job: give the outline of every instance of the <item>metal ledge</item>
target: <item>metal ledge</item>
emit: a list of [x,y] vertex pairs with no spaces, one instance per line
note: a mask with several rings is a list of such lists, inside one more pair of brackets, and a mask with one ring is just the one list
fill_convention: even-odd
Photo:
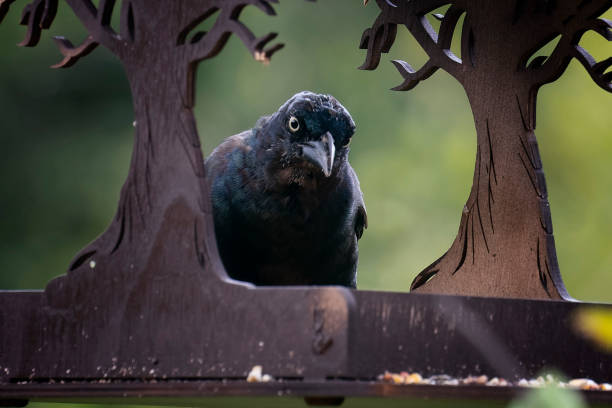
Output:
[[[366,398],[377,398],[377,404],[384,403],[380,398],[391,401],[396,400],[468,400],[473,402],[504,403],[526,392],[528,388],[512,386],[506,387],[493,387],[474,385],[448,386],[440,385],[396,385],[379,382],[334,380],[320,381],[276,381],[268,383],[248,383],[243,380],[185,381],[123,381],[108,383],[80,382],[44,384],[38,383],[4,385],[0,387],[0,405],[11,406],[9,402],[43,401],[51,402],[139,404],[182,406],[192,405],[197,401],[198,405],[219,401],[226,397],[270,397],[287,402],[291,398],[307,398],[311,404],[337,402],[343,397],[348,401]],[[583,396],[592,404],[612,404],[612,392],[602,391],[582,391]]]

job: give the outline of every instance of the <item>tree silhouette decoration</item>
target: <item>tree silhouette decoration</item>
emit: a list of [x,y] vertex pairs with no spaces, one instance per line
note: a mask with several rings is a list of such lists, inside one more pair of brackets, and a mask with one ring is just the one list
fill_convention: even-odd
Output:
[[[88,36],[78,47],[63,38],[55,39],[64,59],[55,66],[69,67],[100,44],[110,49],[124,64],[134,98],[136,136],[130,171],[120,196],[119,209],[109,229],[77,255],[67,274],[50,282],[44,291],[0,291],[0,403],[23,405],[26,398],[173,397],[196,397],[216,395],[323,395],[389,396],[388,386],[351,380],[372,379],[385,370],[398,371],[410,366],[424,375],[486,373],[520,378],[537,373],[552,361],[570,375],[605,380],[609,358],[570,332],[570,318],[578,305],[567,302],[543,302],[355,291],[340,287],[260,287],[228,281],[215,246],[205,172],[193,115],[195,69],[198,62],[218,54],[232,33],[237,34],[257,60],[265,62],[281,45],[266,47],[275,34],[257,38],[238,19],[245,6],[254,5],[271,15],[270,0],[122,0],[118,32],[110,24],[115,0],[65,0],[88,30]],[[512,30],[503,22],[504,6],[475,1],[447,9],[439,37],[424,22],[423,16],[435,7],[434,1],[406,1],[400,6],[381,0],[382,14],[361,43],[369,48],[366,68],[375,68],[382,51],[390,49],[397,23],[405,22],[432,57],[423,69],[414,72],[407,63],[396,62],[407,81],[401,87],[406,90],[442,66],[464,83],[476,116],[479,143],[476,184],[466,209],[457,246],[438,262],[440,271],[430,282],[435,283],[453,272],[446,264],[456,262],[458,290],[448,278],[448,290],[508,295],[492,284],[482,265],[498,266],[490,272],[511,273],[508,257],[526,252],[524,244],[506,236],[516,229],[515,237],[528,239],[539,250],[531,258],[555,267],[545,191],[533,135],[533,90],[561,73],[579,36],[559,42],[562,51],[522,69],[529,53],[522,51],[513,64],[494,56],[514,55],[506,47],[537,49],[536,34],[512,34],[516,30],[539,32],[555,24],[556,5],[532,12],[530,4],[520,2]],[[56,16],[58,0],[33,0],[24,7],[21,22],[29,28],[22,45],[34,46]],[[593,2],[562,9],[572,10],[560,27],[579,34],[590,26],[607,35],[603,24],[588,20],[606,8]],[[535,285],[529,271],[517,270],[527,289],[523,296],[561,295],[562,284],[554,268]],[[463,63],[448,51],[449,36],[461,10],[466,12]],[[262,365],[273,377],[286,379],[262,387],[242,382],[254,365]],[[606,63],[597,64],[578,50],[593,77],[609,90],[609,74],[604,74]],[[545,336],[534,336],[528,348],[524,347],[524,333],[562,333],[552,347]],[[483,286],[474,290],[459,279],[463,274],[482,278]],[[498,279],[516,293],[520,287],[509,275]],[[217,17],[207,33],[197,31],[200,22]],[[0,0],[0,18],[4,17],[13,0]],[[487,25],[504,30],[503,35],[483,35]],[[582,358],[560,359],[571,349]],[[497,336],[508,349],[507,355],[495,345]],[[404,386],[405,393],[414,399],[414,391]],[[326,397],[313,403],[339,401]],[[512,193],[525,202],[512,201]]]
[[[533,298],[570,299],[559,272],[545,180],[534,131],[536,123],[536,96],[540,87],[559,78],[574,57],[583,65],[595,83],[607,92],[612,92],[612,72],[605,72],[612,64],[612,58],[598,62],[578,43],[585,32],[593,31],[612,41],[612,22],[599,17],[612,6],[611,0],[515,0],[511,1],[459,0],[453,2],[433,0],[376,0],[381,12],[372,26],[363,33],[360,47],[367,50],[366,60],[361,69],[373,70],[378,66],[381,54],[389,51],[394,42],[398,25],[404,25],[427,53],[428,61],[417,71],[405,61],[392,61],[405,81],[393,90],[408,91],[442,68],[464,87],[473,112],[477,134],[477,153],[472,190],[463,210],[458,234],[449,250],[414,279],[410,289],[420,292],[450,293],[471,295]],[[462,15],[464,17],[460,36],[461,56],[456,55],[450,50],[453,36]],[[560,35],[559,41],[550,56],[534,56],[540,49]],[[434,29],[427,17],[431,13],[440,23],[439,31]]]
[[[216,251],[215,243],[202,239],[210,227],[204,217],[210,213],[202,154],[193,114],[195,73],[198,62],[216,56],[223,48],[232,34],[236,34],[258,61],[266,62],[284,45],[278,44],[265,48],[276,36],[275,32],[258,38],[238,19],[246,5],[254,5],[269,15],[275,15],[271,0],[175,0],[156,6],[145,0],[125,0],[118,3],[114,0],[101,0],[95,4],[90,0],[66,0],[89,34],[82,43],[76,46],[63,36],[53,38],[64,58],[53,68],[67,68],[102,44],[124,64],[134,100],[135,120],[135,142],[129,174],[121,192],[117,213],[108,229],[76,256],[69,268],[69,273],[95,274],[112,270],[127,274],[137,274],[137,270],[152,265],[155,257],[160,265],[166,264],[176,257],[183,257],[192,263],[187,269],[200,271]],[[24,7],[20,24],[27,25],[27,35],[19,45],[33,47],[39,42],[42,30],[51,27],[58,8],[58,0],[34,0]],[[116,6],[120,8],[119,30],[115,31],[111,25],[111,17]],[[13,0],[0,0],[0,21],[6,14]],[[198,24],[215,18],[209,32],[197,31]],[[161,246],[157,240],[164,238],[176,240]],[[61,286],[65,279],[61,276],[50,285]],[[178,217],[175,223],[164,222],[173,217]],[[191,242],[184,242],[187,236]]]
[[[211,250],[202,240],[205,231],[204,214],[210,212],[206,191],[202,153],[193,115],[195,71],[199,62],[216,56],[223,48],[231,34],[236,34],[258,61],[266,62],[284,45],[278,44],[265,48],[276,36],[275,32],[258,38],[238,19],[246,5],[255,5],[269,15],[274,15],[274,10],[268,0],[182,0],[167,2],[155,8],[146,0],[125,0],[121,2],[119,30],[111,28],[111,17],[116,4],[116,0],[100,0],[97,8],[91,0],[66,0],[68,4],[88,32],[87,38],[76,47],[67,38],[55,37],[55,41],[64,59],[52,67],[70,67],[101,44],[121,60],[125,68],[134,100],[136,134],[130,172],[122,190],[117,214],[107,231],[78,254],[69,267],[70,272],[81,270],[91,273],[94,269],[125,268],[128,263],[132,269],[142,267],[152,254],[155,237],[175,233],[192,238],[199,256],[184,255],[203,265]],[[31,47],[38,43],[42,30],[50,27],[57,12],[58,0],[35,0],[24,6],[21,23],[27,26],[27,35],[20,45]],[[189,219],[189,226],[170,226],[168,231],[159,231],[164,218],[178,214]],[[217,17],[209,32],[195,30],[201,22]],[[13,0],[0,0],[0,19],[4,16]],[[179,245],[169,251],[184,252]]]
[[[280,291],[229,280],[216,247],[207,180],[193,112],[195,72],[200,61],[217,56],[233,33],[238,36],[257,60],[266,63],[283,45],[268,45],[277,36],[274,32],[258,38],[238,19],[246,6],[252,5],[273,16],[275,0],[97,0],[65,0],[89,33],[81,44],[75,45],[65,38],[54,38],[64,58],[54,67],[69,67],[101,44],[110,50],[123,64],[131,88],[135,115],[135,141],[129,173],[121,192],[117,212],[107,230],[75,256],[66,274],[50,281],[44,290],[13,298],[5,294],[1,319],[5,332],[28,333],[26,337],[0,336],[0,349],[12,351],[2,355],[2,378],[137,378],[244,377],[254,364],[264,364],[279,376],[337,374],[346,358],[346,324],[350,302],[347,288],[296,288]],[[33,0],[24,6],[21,21],[28,29],[21,46],[36,46],[43,30],[51,26],[58,10],[58,0]],[[0,19],[4,18],[14,0],[0,0]],[[295,323],[278,329],[277,319],[260,316],[278,316],[280,309],[283,318]],[[118,31],[110,23],[115,7],[120,7]],[[213,24],[209,32],[198,31],[198,26],[207,19]],[[333,346],[333,355],[322,355]],[[291,355],[290,361],[279,357]]]

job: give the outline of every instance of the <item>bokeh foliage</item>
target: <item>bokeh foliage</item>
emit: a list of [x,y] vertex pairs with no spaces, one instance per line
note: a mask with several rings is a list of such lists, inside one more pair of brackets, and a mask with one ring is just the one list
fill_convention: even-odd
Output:
[[[401,76],[384,60],[376,72],[357,71],[366,54],[357,47],[362,32],[378,15],[374,3],[365,8],[356,0],[320,0],[316,3],[286,0],[276,7],[281,18],[269,18],[254,8],[246,10],[244,20],[259,34],[277,30],[288,47],[276,54],[268,67],[254,61],[237,38],[232,38],[222,55],[201,64],[198,74],[196,118],[206,154],[225,137],[251,127],[259,116],[272,112],[294,93],[305,89],[333,94],[350,110],[359,128],[351,146],[351,162],[358,173],[365,196],[370,225],[360,244],[359,288],[404,291],[418,272],[447,250],[457,232],[460,215],[472,182],[476,144],[474,125],[466,96],[458,83],[442,71],[409,92],[400,93],[387,90],[401,82]],[[42,288],[49,279],[63,273],[74,254],[106,228],[115,212],[120,190],[128,170],[133,138],[131,98],[122,68],[109,52],[100,48],[68,70],[53,70],[46,68],[61,59],[49,36],[66,35],[76,43],[86,35],[63,1],[56,22],[35,50],[15,47],[24,35],[25,28],[17,25],[22,1],[16,3],[0,28],[0,136],[4,153],[0,166],[3,175],[0,187],[0,256],[2,268],[0,289]],[[561,270],[570,294],[579,299],[612,302],[612,155],[612,97],[596,86],[578,63],[572,62],[562,79],[543,88],[539,93],[537,134],[547,179]],[[416,66],[425,61],[425,54],[402,28],[388,59],[401,58]],[[594,35],[587,35],[581,43],[599,60],[612,54],[610,44]]]

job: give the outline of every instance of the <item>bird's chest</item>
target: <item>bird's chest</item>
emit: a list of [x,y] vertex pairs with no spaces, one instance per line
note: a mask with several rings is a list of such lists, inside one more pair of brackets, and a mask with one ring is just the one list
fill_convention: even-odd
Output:
[[342,214],[323,197],[305,194],[293,195],[270,195],[261,200],[252,201],[249,210],[244,216],[245,223],[249,225],[250,236],[249,240],[263,252],[312,253],[312,248],[324,244],[326,240],[330,240],[343,222]]

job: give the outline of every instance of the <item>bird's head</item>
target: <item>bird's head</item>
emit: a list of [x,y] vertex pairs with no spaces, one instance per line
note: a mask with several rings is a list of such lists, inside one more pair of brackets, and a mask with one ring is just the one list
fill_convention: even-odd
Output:
[[340,165],[346,160],[348,153],[348,147],[355,130],[355,124],[349,113],[334,97],[305,91],[295,95],[279,108],[277,112],[268,118],[262,129],[264,134],[269,138],[268,143],[279,158],[280,169],[286,174],[286,178],[291,179],[299,184],[305,178],[329,178]]

